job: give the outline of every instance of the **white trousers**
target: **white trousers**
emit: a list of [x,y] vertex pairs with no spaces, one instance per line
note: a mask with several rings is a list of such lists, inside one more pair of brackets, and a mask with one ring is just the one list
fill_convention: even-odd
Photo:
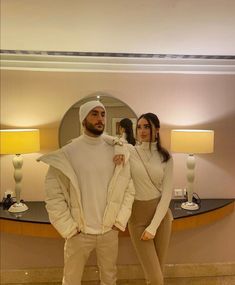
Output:
[[63,285],[80,285],[81,283],[84,268],[91,253],[94,249],[96,251],[97,261],[97,266],[98,264],[101,285],[116,285],[117,276],[117,265],[116,267],[118,252],[118,231],[112,230],[104,234],[97,235],[89,234],[85,234],[81,233],[67,240],[66,239],[64,250],[64,268]]

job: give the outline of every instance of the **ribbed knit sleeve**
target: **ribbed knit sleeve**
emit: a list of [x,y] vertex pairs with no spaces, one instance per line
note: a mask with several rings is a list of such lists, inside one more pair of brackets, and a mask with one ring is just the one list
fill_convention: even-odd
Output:
[[153,235],[155,235],[158,228],[160,224],[167,212],[169,207],[170,202],[172,197],[173,185],[173,160],[171,157],[166,163],[164,171],[164,176],[162,186],[162,193],[160,201],[158,205],[154,216],[150,224],[146,229],[146,231],[147,231]]

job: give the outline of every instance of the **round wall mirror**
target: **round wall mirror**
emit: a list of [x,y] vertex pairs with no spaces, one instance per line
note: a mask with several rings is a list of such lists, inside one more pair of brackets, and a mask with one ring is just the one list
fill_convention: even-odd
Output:
[[130,118],[133,122],[133,127],[135,128],[136,121],[137,117],[134,111],[126,104],[120,100],[113,97],[109,95],[97,93],[86,97],[80,100],[71,106],[65,114],[60,124],[59,131],[59,146],[61,147],[68,143],[72,139],[77,137],[82,134],[82,126],[79,119],[79,109],[81,105],[88,101],[95,100],[99,100],[105,106],[106,110],[106,124],[105,133],[114,136],[119,136],[119,123],[121,119],[126,118]]

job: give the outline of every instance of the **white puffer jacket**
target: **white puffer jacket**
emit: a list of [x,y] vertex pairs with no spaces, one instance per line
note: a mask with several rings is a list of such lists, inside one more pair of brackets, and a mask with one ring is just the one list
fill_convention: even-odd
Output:
[[[67,159],[62,149],[58,150],[42,156],[37,160],[44,162],[50,166],[45,180],[46,200],[46,208],[48,212],[50,221],[63,238],[69,238],[74,235],[79,231],[86,233],[86,229],[83,211],[81,201],[81,197],[76,175],[71,165]],[[125,156],[125,161],[124,165],[119,165],[115,167],[114,174],[110,182],[108,190],[107,204],[103,218],[103,233],[114,225],[124,232],[130,216],[135,193],[133,183],[130,176],[129,153],[126,146],[122,146],[122,152]],[[105,136],[105,141],[110,144],[114,145],[118,142],[111,137]]]

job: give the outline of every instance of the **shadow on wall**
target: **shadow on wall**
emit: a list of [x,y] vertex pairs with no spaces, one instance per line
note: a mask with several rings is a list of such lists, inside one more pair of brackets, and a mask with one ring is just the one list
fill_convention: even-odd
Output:
[[41,152],[45,152],[55,150],[59,148],[58,139],[58,128],[43,128],[41,129],[40,130],[40,138]]
[[210,128],[215,131],[214,150],[214,155],[208,156],[208,160],[213,164],[222,169],[229,174],[234,177],[235,169],[234,157],[235,145],[235,112],[233,112],[224,117],[214,121],[210,122],[210,124],[200,127],[205,128]]

